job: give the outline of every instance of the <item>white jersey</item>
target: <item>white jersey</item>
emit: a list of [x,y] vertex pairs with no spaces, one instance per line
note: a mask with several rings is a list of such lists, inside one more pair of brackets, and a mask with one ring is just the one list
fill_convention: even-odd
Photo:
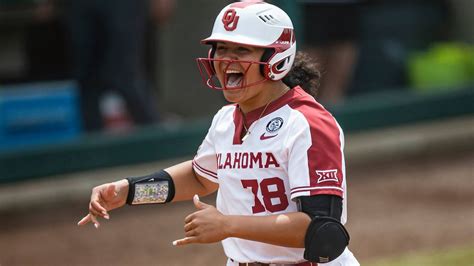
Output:
[[[343,211],[341,219],[342,223],[346,223],[346,193],[345,168],[343,152],[344,140],[343,133],[333,116],[300,87],[295,87],[269,105],[259,120],[263,107],[246,114],[247,124],[250,134],[244,141],[240,140],[244,132],[244,119],[236,104],[224,106],[215,116],[208,132],[193,161],[194,170],[200,175],[219,184],[216,206],[218,210],[227,215],[246,215],[263,216],[297,211],[295,197],[325,194],[337,195],[343,198]],[[236,238],[228,238],[222,241],[226,255],[233,260],[240,262],[289,263],[304,261],[302,248],[289,248]]]

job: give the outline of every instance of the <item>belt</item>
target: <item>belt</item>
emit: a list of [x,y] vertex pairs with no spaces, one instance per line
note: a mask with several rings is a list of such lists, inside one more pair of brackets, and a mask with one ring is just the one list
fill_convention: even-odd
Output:
[[317,266],[317,263],[308,262],[304,262],[296,264],[286,264],[270,263],[272,264],[264,263],[255,262],[251,262],[249,263],[239,263],[239,266]]

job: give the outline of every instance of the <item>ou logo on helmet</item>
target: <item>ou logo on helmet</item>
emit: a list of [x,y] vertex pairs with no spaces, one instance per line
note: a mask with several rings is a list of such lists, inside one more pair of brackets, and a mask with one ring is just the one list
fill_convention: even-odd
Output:
[[224,24],[224,28],[228,31],[232,31],[236,29],[238,23],[239,17],[234,9],[228,9],[224,14],[222,18],[222,23]]

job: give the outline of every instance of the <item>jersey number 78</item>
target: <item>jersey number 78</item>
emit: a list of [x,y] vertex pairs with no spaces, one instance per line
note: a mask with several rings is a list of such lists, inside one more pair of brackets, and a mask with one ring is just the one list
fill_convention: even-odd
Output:
[[[250,188],[254,196],[254,206],[252,206],[252,210],[253,214],[267,211],[272,212],[276,212],[285,210],[289,204],[287,196],[285,192],[285,188],[283,180],[277,177],[263,179],[259,184],[257,179],[246,179],[240,180],[244,188]],[[259,199],[258,194],[260,188],[261,191],[263,202]],[[279,203],[273,203],[277,201]],[[272,199],[277,199],[273,201]]]

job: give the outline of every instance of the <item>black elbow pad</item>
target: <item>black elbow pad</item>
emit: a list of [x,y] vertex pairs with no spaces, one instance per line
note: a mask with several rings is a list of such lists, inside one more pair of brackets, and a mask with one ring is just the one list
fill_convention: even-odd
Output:
[[314,218],[308,227],[305,238],[305,247],[304,258],[309,261],[320,263],[326,263],[335,259],[343,253],[349,242],[350,238],[348,232],[338,220],[331,217],[323,217],[319,216]]

